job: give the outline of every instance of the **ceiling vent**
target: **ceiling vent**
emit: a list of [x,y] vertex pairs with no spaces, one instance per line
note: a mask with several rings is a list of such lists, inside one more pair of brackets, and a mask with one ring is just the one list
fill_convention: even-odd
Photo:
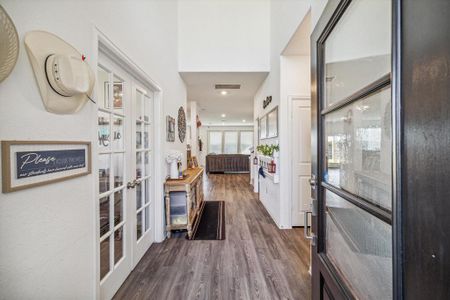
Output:
[[215,89],[221,90],[236,89],[240,89],[241,87],[241,85],[239,84],[216,84],[215,87]]

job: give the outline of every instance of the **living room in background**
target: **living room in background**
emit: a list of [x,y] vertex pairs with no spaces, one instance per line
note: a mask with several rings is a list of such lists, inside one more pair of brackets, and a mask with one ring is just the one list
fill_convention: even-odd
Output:
[[207,154],[250,154],[253,146],[253,131],[245,130],[225,130],[221,131],[216,130],[212,131],[208,131],[208,135]]

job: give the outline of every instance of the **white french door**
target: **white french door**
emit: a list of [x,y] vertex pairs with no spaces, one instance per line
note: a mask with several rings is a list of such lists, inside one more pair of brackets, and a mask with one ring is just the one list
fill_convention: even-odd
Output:
[[134,267],[154,240],[154,232],[153,228],[154,212],[152,198],[154,186],[152,180],[152,140],[153,126],[152,121],[153,95],[152,91],[137,84],[131,75],[124,71],[112,61],[100,53],[97,74],[98,136],[98,195],[97,200],[99,204],[99,247],[98,260],[100,264],[100,294],[102,299],[111,299]]

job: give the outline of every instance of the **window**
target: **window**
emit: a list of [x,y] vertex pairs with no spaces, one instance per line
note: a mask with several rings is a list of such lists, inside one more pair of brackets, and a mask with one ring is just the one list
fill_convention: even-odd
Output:
[[222,132],[218,131],[211,131],[209,132],[208,143],[208,153],[222,154]]
[[251,152],[251,148],[253,145],[253,132],[249,131],[243,131],[241,132],[240,133],[240,145],[239,152],[242,154],[250,154]]
[[237,131],[208,131],[208,146],[207,153],[222,154],[250,154],[253,146],[253,131]]
[[231,131],[229,132],[224,132],[224,151],[222,151],[226,154],[234,154],[238,153],[238,132],[236,131]]

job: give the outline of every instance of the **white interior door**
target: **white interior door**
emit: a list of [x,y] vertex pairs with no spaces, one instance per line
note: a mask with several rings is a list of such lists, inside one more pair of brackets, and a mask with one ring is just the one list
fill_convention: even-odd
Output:
[[292,101],[292,135],[291,139],[292,143],[292,156],[293,160],[292,177],[292,226],[304,226],[304,210],[310,210],[310,187],[309,182],[311,166],[311,107],[310,100],[300,99],[294,99]]
[[100,266],[100,293],[101,299],[111,299],[154,240],[154,232],[153,228],[154,212],[151,196],[154,189],[151,172],[153,159],[151,151],[152,147],[152,117],[153,95],[150,90],[137,86],[132,76],[123,70],[107,57],[100,55],[97,71],[97,85],[98,89],[96,100],[98,107],[98,155],[97,159],[98,171],[99,237],[99,248],[98,259]]

